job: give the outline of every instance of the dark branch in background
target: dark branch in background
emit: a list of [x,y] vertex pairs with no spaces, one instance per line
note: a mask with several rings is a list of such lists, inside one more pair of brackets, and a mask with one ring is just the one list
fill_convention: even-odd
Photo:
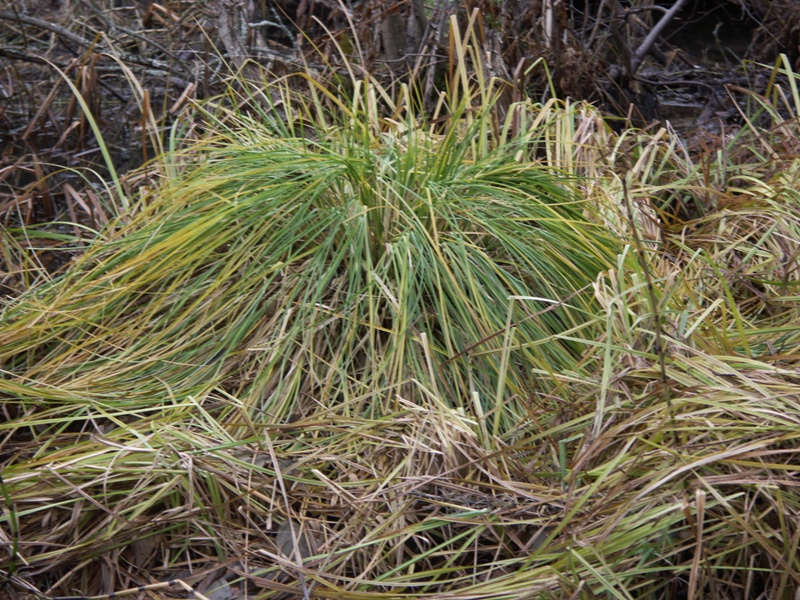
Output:
[[247,21],[244,14],[244,8],[235,0],[221,0],[216,4],[217,16],[217,32],[231,62],[237,71],[241,71],[247,58],[248,54],[243,45],[241,32]]
[[146,36],[132,30],[116,24],[91,0],[84,0],[84,4],[88,6],[100,19],[106,23],[109,28],[117,30],[125,34],[152,46],[177,62],[181,66],[181,71],[185,74],[189,74],[191,70],[182,59],[162,45]]
[[62,69],[67,68],[64,64],[60,62],[46,60],[38,56],[25,53],[9,48],[0,48],[0,56],[15,60],[44,65],[52,64]]
[[636,50],[631,60],[631,75],[635,74],[638,70],[645,56],[649,53],[659,36],[684,4],[687,0],[676,0],[675,4],[667,11],[653,28],[642,43]]
[[[132,54],[115,52],[104,48],[64,28],[44,20],[24,15],[0,11],[0,19],[25,24],[49,31],[84,48],[96,47],[99,52],[115,56],[126,62],[135,64],[170,73],[174,70],[171,65],[157,60],[146,58]],[[185,75],[191,75],[190,71],[179,61],[176,69]]]
[[46,30],[50,31],[81,46],[90,47],[92,43],[78,35],[73,33],[66,29],[49,22],[29,16],[2,11],[0,11],[0,20],[13,21],[30,25]]

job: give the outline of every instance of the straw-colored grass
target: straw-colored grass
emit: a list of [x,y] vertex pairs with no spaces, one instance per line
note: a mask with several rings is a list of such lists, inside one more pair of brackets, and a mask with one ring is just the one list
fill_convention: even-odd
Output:
[[[467,71],[480,63],[476,47],[454,31],[457,63],[451,91],[430,123],[415,112],[405,90],[396,99],[371,80],[355,81],[349,99],[312,80],[303,96],[276,82],[243,107],[242,100],[199,108],[206,135],[172,142],[180,149],[161,158],[152,176],[163,178],[108,226],[61,276],[30,285],[5,306],[0,332],[2,411],[2,571],[16,583],[49,595],[107,593],[176,577],[226,598],[318,597],[555,598],[789,598],[800,583],[797,471],[800,430],[796,285],[799,217],[795,159],[787,155],[746,166],[710,183],[668,132],[611,134],[593,108],[581,105],[520,103],[498,116],[495,82]],[[781,120],[770,133],[790,145],[797,124]],[[755,147],[763,134],[753,126],[735,141]],[[723,160],[707,168],[717,175],[729,166]]]

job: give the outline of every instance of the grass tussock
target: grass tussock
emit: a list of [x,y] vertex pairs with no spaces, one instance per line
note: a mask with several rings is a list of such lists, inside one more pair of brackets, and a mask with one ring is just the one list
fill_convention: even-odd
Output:
[[[480,72],[477,48],[454,33],[458,56],[450,89],[431,120],[420,116],[407,89],[393,95],[370,80],[353,81],[349,97],[313,80],[303,95],[277,83],[248,99],[251,113],[223,101],[200,108],[207,134],[181,141],[153,167],[159,183],[111,221],[59,277],[37,280],[5,305],[0,332],[2,431],[4,573],[17,588],[49,595],[110,592],[179,576],[205,595],[219,589],[224,597],[675,598],[790,597],[799,582],[796,476],[800,430],[798,355],[796,159],[776,142],[794,145],[798,128],[772,100],[718,153],[696,162],[667,131],[610,133],[595,110],[585,105],[520,103],[502,111],[493,103],[498,87]],[[732,150],[747,146],[754,155],[768,135],[775,155],[747,164],[728,164]]]

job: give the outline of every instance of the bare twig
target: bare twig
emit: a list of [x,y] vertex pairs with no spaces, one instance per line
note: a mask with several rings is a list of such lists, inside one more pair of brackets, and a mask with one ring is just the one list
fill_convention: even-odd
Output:
[[[50,64],[48,61],[38,56],[25,53],[9,48],[0,48],[0,57],[4,57],[15,60],[45,65]],[[63,69],[67,67],[62,63],[52,61],[53,64]]]
[[631,61],[631,74],[635,74],[638,70],[645,56],[649,53],[658,37],[684,4],[686,0],[676,0],[675,4],[667,11],[653,28],[642,43],[636,50]]
[[52,32],[65,39],[85,48],[97,48],[100,53],[106,53],[117,56],[123,61],[148,67],[159,71],[170,72],[174,70],[171,65],[157,60],[146,58],[132,54],[114,52],[100,47],[94,42],[80,36],[60,26],[44,20],[20,14],[16,14],[4,11],[0,11],[0,20],[11,21],[25,24]]
[[55,33],[61,37],[79,45],[83,47],[90,47],[92,43],[84,38],[64,28],[47,21],[25,15],[2,11],[0,11],[0,20],[13,21],[29,25]]
[[112,29],[117,30],[127,35],[137,39],[155,48],[171,58],[179,65],[182,72],[187,74],[192,71],[181,58],[154,40],[137,32],[114,23],[92,0],[84,0],[84,3],[102,20]]

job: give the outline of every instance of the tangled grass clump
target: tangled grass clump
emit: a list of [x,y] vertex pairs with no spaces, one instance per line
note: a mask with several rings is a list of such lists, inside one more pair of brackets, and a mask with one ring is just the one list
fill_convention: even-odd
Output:
[[[525,408],[505,401],[506,391],[496,388],[501,374],[514,395],[527,386],[529,367],[549,373],[571,370],[581,354],[580,346],[562,334],[590,326],[594,312],[590,286],[599,272],[613,264],[618,241],[582,215],[587,208],[565,178],[539,164],[514,159],[515,144],[478,154],[472,146],[481,121],[457,133],[429,136],[410,122],[401,140],[395,131],[372,131],[359,123],[376,107],[358,105],[327,137],[320,127],[317,141],[283,136],[241,115],[235,127],[218,122],[219,134],[189,150],[196,164],[163,184],[130,215],[114,224],[119,230],[97,241],[66,276],[23,297],[6,310],[8,326],[0,357],[33,399],[47,386],[53,405],[69,406],[79,396],[88,404],[120,401],[161,407],[165,398],[234,395],[249,419],[279,423],[307,410],[303,397],[338,403],[345,398],[370,397],[353,415],[383,415],[396,405],[395,395],[412,382],[469,411],[470,395],[477,392],[484,412],[493,411],[501,432],[516,426]],[[499,335],[511,317],[516,333],[512,342]]]

